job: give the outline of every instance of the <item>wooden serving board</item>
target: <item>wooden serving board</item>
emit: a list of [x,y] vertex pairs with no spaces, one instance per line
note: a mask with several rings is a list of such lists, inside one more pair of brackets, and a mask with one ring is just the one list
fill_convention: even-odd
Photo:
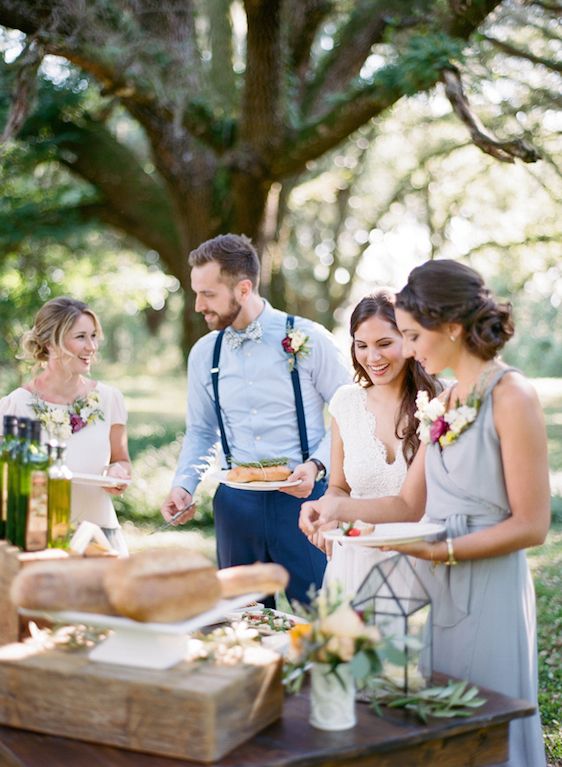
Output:
[[245,662],[230,666],[221,666],[208,662],[193,664],[183,662],[168,670],[149,670],[90,661],[86,651],[40,650],[27,643],[15,643],[0,648],[0,723],[14,727],[128,749],[135,751],[206,762],[216,761],[282,715],[281,657],[267,649],[258,647],[245,656]]

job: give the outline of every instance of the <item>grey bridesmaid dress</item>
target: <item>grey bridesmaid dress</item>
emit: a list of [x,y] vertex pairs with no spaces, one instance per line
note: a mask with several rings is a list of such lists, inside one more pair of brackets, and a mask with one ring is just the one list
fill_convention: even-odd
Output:
[[[490,688],[511,697],[537,702],[538,687],[535,600],[534,588],[524,550],[482,560],[467,561],[451,567],[439,566],[433,570],[426,562],[418,560],[417,569],[432,598],[434,618],[433,643],[434,670]],[[444,524],[451,538],[493,526],[510,516],[498,438],[493,419],[492,389],[510,369],[505,368],[496,372],[490,380],[475,422],[453,443],[441,450],[437,443],[426,447],[427,515],[431,521]],[[502,767],[545,767],[546,763],[539,714],[510,723],[510,758]]]

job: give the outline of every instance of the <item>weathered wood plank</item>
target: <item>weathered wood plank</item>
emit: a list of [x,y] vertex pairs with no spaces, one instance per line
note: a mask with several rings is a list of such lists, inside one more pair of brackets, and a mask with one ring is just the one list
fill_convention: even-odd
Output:
[[258,648],[245,658],[245,662],[232,666],[182,663],[167,671],[150,670],[91,662],[85,652],[71,653],[58,650],[40,651],[26,644],[13,644],[0,648],[0,722],[10,726],[149,753],[186,758],[207,762],[217,760],[280,716],[282,708],[281,665],[279,657],[267,650]]

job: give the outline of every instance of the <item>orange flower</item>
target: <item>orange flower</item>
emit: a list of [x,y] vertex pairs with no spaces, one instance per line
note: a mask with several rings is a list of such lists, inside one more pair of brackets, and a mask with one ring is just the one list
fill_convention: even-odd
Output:
[[289,634],[290,642],[292,647],[296,652],[300,652],[304,640],[309,639],[311,636],[313,629],[312,625],[308,623],[297,623],[290,629]]

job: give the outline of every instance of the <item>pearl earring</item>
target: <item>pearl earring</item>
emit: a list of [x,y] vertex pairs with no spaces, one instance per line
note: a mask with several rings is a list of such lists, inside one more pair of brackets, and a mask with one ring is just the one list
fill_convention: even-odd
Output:
[[451,342],[453,342],[453,344],[456,340],[456,338],[452,333],[449,337]]

